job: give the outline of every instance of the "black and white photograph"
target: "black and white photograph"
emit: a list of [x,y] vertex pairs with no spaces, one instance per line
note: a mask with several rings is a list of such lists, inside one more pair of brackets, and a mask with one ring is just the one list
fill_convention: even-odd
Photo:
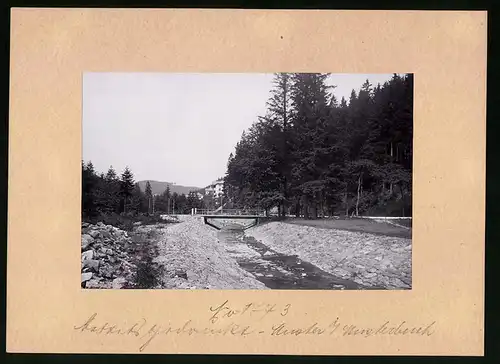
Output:
[[81,247],[81,288],[87,289],[358,290],[412,290],[412,234],[413,74],[303,73],[148,73],[84,72],[83,77]]

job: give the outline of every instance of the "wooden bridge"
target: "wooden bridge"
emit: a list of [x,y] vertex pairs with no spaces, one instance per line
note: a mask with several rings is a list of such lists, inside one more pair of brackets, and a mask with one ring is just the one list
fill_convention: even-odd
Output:
[[221,230],[221,226],[219,226],[213,223],[214,220],[251,220],[251,223],[242,227],[244,230],[257,225],[264,218],[266,218],[265,212],[261,210],[230,209],[204,210],[193,209],[192,215],[198,215],[202,217],[204,221],[204,223],[218,230]]

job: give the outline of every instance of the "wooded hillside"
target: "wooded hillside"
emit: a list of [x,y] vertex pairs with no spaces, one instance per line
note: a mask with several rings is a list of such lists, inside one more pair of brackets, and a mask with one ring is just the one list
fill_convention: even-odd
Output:
[[348,215],[362,215],[411,216],[412,197],[413,83],[413,75],[393,75],[392,79],[382,85],[371,85],[367,79],[360,90],[353,90],[348,100],[337,100],[334,89],[326,85],[328,74],[310,73],[280,73],[274,75],[274,84],[267,106],[266,114],[258,118],[249,130],[245,131],[228,161],[225,179],[225,192],[236,206],[269,209],[278,205],[281,215],[288,213],[314,217],[337,214]]
[[190,213],[191,208],[203,208],[203,201],[200,201],[194,191],[187,194],[179,194],[175,192],[171,193],[169,186],[160,194],[154,194],[150,183],[147,181],[143,192],[138,183],[135,182],[132,171],[127,167],[119,177],[111,165],[106,174],[96,172],[91,161],[84,163],[82,160],[82,216],[85,221],[93,218],[116,214],[167,213]]

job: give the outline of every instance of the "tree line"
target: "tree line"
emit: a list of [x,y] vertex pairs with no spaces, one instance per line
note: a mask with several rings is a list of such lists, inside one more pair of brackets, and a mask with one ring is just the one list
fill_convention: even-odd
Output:
[[409,74],[401,76],[396,74],[387,82],[374,86],[367,80],[358,91],[353,89],[348,100],[336,98],[331,86],[327,85],[328,73],[277,73],[274,77],[265,115],[259,117],[249,129],[244,132],[234,151],[229,157],[225,179],[225,192],[233,204],[239,207],[261,208],[267,210],[277,206],[280,215],[293,214],[310,217],[340,214],[349,216],[366,214],[404,216],[411,216],[412,195],[413,75]]
[[190,213],[191,208],[202,208],[202,203],[194,190],[187,195],[183,194],[171,193],[168,187],[161,195],[153,195],[149,180],[146,184],[145,191],[142,191],[138,183],[135,182],[133,173],[127,166],[119,176],[111,165],[106,174],[96,172],[91,161],[86,162],[82,161],[82,215],[84,219],[97,217],[102,215],[121,214],[131,215],[161,213],[167,214],[174,213]]

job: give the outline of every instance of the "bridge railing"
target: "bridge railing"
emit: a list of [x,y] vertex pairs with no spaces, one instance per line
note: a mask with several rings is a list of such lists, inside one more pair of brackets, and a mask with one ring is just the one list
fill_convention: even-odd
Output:
[[219,209],[215,210],[203,209],[194,209],[193,212],[194,215],[232,215],[243,216],[247,215],[256,216],[265,216],[265,211],[256,209]]

